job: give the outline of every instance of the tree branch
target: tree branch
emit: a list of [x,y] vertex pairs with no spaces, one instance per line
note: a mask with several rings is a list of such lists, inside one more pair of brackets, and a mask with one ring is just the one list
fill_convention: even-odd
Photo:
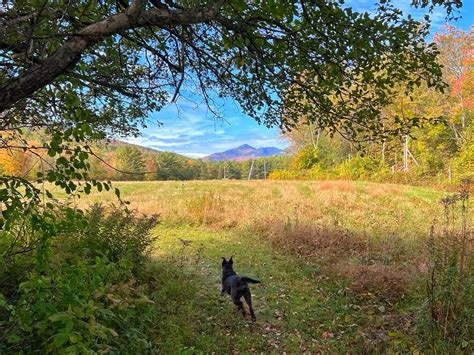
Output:
[[[0,112],[7,110],[23,99],[30,97],[38,90],[51,83],[60,75],[76,65],[80,60],[84,52],[105,38],[133,28],[157,26],[182,25],[209,22],[215,18],[218,13],[220,7],[215,4],[209,6],[184,10],[171,11],[164,9],[154,9],[143,11],[135,18],[129,15],[129,11],[113,15],[102,21],[90,25],[82,29],[68,40],[53,54],[42,63],[34,66],[18,77],[11,80],[0,86]],[[142,0],[136,0],[132,6],[135,4],[135,9],[141,4]],[[131,13],[136,14],[137,9]]]

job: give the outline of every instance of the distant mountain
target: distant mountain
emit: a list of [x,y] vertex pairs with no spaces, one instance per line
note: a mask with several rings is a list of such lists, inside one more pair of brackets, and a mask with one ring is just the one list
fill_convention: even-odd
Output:
[[269,147],[255,148],[247,144],[245,144],[238,147],[222,152],[212,154],[203,158],[205,160],[215,161],[228,160],[236,160],[240,161],[245,160],[265,157],[276,156],[280,156],[286,154],[283,150],[273,147]]

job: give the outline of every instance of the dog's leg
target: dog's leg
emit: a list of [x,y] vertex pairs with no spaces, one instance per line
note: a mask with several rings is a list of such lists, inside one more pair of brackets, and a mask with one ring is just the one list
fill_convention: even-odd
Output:
[[234,303],[236,306],[237,307],[237,311],[240,311],[241,312],[243,317],[245,318],[246,314],[245,310],[243,306],[243,303],[239,300],[235,301],[234,302]]
[[250,312],[252,320],[252,321],[256,321],[256,317],[252,306],[252,302],[250,289],[247,289],[244,293],[243,295],[245,300],[249,307]]
[[236,306],[238,311],[240,311],[242,314],[244,318],[246,315],[245,308],[244,310],[243,304],[240,299],[241,299],[241,294],[236,290],[232,289],[231,292],[231,294],[233,302]]

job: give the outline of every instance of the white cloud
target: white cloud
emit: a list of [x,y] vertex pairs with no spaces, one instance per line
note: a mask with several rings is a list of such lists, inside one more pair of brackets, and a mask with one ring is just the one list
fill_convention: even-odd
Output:
[[200,153],[193,153],[187,152],[183,152],[179,154],[192,158],[202,158],[210,154]]

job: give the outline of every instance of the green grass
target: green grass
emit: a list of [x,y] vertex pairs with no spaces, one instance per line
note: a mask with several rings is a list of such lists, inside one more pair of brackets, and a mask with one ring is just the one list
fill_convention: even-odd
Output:
[[[255,352],[295,353],[328,351],[333,352],[350,352],[356,349],[363,350],[402,349],[413,343],[413,339],[400,342],[399,338],[405,336],[397,324],[389,324],[388,307],[393,312],[403,312],[372,298],[368,305],[367,300],[359,299],[348,291],[346,278],[322,273],[318,263],[306,262],[274,249],[271,244],[249,234],[245,235],[231,231],[215,231],[187,226],[171,226],[164,224],[156,230],[159,239],[153,263],[151,267],[156,276],[158,290],[154,296],[163,315],[158,321],[155,340],[158,351],[166,353],[202,351],[206,353]],[[254,305],[257,317],[256,324],[236,313],[229,296],[220,296],[220,257],[234,255],[235,268],[239,273],[259,278],[263,283],[252,287]],[[190,245],[184,246],[178,238],[192,240]]]

